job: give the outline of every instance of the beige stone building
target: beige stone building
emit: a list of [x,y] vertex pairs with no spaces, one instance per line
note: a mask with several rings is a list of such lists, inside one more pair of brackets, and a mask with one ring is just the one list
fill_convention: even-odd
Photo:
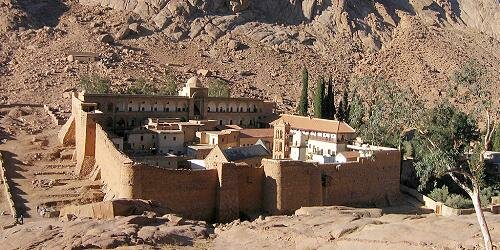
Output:
[[288,159],[304,161],[309,160],[321,163],[331,163],[335,162],[335,156],[340,152],[348,151],[347,146],[356,138],[355,130],[346,123],[334,120],[330,120],[284,114],[278,119],[270,124],[274,127],[274,138],[273,159]]

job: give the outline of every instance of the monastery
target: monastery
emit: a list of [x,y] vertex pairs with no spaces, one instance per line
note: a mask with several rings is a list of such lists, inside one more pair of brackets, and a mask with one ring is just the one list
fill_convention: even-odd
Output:
[[238,218],[252,218],[260,214],[290,214],[302,206],[351,205],[373,206],[388,205],[399,199],[400,153],[397,149],[355,144],[356,133],[349,125],[343,122],[276,113],[274,103],[255,99],[210,97],[207,90],[197,78],[193,76],[185,85],[177,96],[90,94],[82,92],[72,94],[72,115],[59,134],[59,141],[66,145],[75,145],[76,176],[102,181],[104,185],[105,199],[127,198],[155,200],[166,208],[187,218],[215,221],[228,221]]

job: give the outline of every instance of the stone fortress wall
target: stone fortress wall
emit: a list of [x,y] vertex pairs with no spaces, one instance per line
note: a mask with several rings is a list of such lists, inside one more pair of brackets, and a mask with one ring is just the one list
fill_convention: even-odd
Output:
[[261,167],[251,167],[245,164],[225,163],[217,164],[214,169],[196,171],[167,169],[135,163],[115,147],[104,129],[98,123],[95,127],[96,142],[95,163],[100,170],[101,179],[105,184],[107,200],[118,198],[130,198],[151,199],[159,202],[165,207],[188,218],[212,221],[227,221],[237,218],[255,215],[260,213],[277,214],[290,214],[302,206],[341,205],[361,205],[386,204],[396,198],[399,193],[399,150],[377,152],[374,159],[365,159],[356,162],[322,165],[298,161],[263,159]]
[[[124,97],[97,96],[93,95],[85,96],[74,94],[72,100],[72,116],[63,127],[59,135],[60,143],[69,144],[74,143],[77,163],[76,174],[82,178],[90,176],[100,178],[105,185],[106,200],[118,198],[150,199],[157,201],[165,207],[187,218],[211,221],[228,221],[238,218],[250,217],[260,213],[277,214],[289,214],[303,206],[366,204],[385,204],[399,194],[399,151],[393,150],[377,152],[374,157],[375,161],[368,159],[348,163],[323,165],[298,161],[265,159],[260,164],[252,166],[244,163],[219,163],[212,169],[196,171],[161,168],[143,163],[135,162],[117,148],[111,139],[112,134],[108,134],[109,128],[106,123],[107,118],[120,115],[129,115],[135,119],[150,117],[165,117],[168,112],[142,111],[106,112],[96,109],[114,105],[116,100],[146,100],[153,103],[156,97],[136,96],[128,96],[129,99],[119,99]],[[257,113],[248,113],[258,117],[261,109],[257,108]],[[179,97],[171,97],[180,100],[189,100]],[[242,115],[234,112],[235,116]]]

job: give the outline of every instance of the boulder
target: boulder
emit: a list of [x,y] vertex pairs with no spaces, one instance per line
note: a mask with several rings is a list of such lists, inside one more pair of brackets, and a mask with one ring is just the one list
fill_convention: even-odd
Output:
[[235,40],[230,40],[227,45],[229,50],[233,50],[236,51],[241,49],[242,48],[242,44],[239,41]]
[[220,38],[223,34],[223,32],[216,26],[211,23],[208,23],[204,28],[208,35],[215,39],[216,39]]
[[110,44],[114,42],[114,38],[109,34],[104,34],[100,36],[99,35],[98,39],[100,42]]
[[166,6],[172,15],[177,16],[179,16],[188,17],[191,12],[191,5],[185,0],[172,0],[168,2]]
[[163,29],[172,23],[172,16],[170,10],[166,7],[164,7],[152,20],[157,28],[161,30]]
[[128,26],[123,26],[125,27],[120,28],[116,34],[115,32],[115,39],[118,40],[122,40],[126,38],[130,35],[132,31],[131,30]]
[[128,27],[130,31],[136,34],[139,34],[140,33],[141,25],[138,23],[130,23]]

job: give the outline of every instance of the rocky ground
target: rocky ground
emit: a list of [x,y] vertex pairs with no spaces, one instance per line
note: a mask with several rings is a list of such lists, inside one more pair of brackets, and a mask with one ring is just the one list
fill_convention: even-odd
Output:
[[[411,207],[401,206],[384,209],[369,209],[338,207],[322,207],[302,208],[296,211],[294,216],[273,216],[251,222],[234,222],[224,227],[215,229],[217,236],[213,243],[214,248],[219,249],[481,249],[482,237],[474,215],[444,217],[431,214],[423,214]],[[492,237],[498,247],[500,236],[500,217],[486,212],[486,217],[490,227]]]

